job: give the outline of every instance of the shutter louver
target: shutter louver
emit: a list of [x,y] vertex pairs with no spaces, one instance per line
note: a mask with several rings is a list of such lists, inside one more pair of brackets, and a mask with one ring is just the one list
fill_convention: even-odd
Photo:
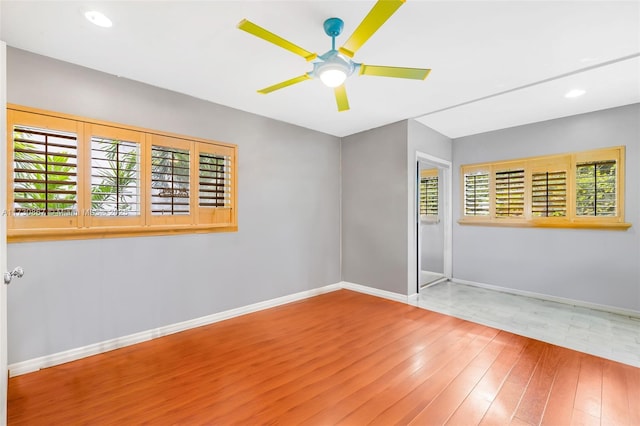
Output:
[[525,176],[523,168],[516,170],[500,171],[495,173],[495,182],[496,192],[495,199],[496,217],[520,217],[524,215],[524,201],[525,183],[524,185]]
[[229,207],[231,203],[231,194],[230,159],[228,156],[206,153],[199,153],[199,206],[204,207]]
[[188,150],[153,145],[151,157],[152,180],[151,185],[152,192],[151,211],[152,215],[188,215],[190,212],[190,154]]
[[430,177],[422,177],[420,180],[420,216],[438,216],[438,201],[439,197],[438,190],[438,176],[432,176]]
[[577,164],[576,171],[576,214],[579,216],[616,216],[616,161],[612,161],[603,161]]
[[13,178],[13,208],[15,216],[77,216],[77,134],[15,125],[13,133],[13,159],[14,163]]
[[128,142],[96,137],[91,138],[91,214],[95,216],[140,216],[140,192],[139,147],[137,143]]
[[489,216],[490,210],[489,199],[489,173],[484,173],[464,174],[464,204],[464,214],[468,216]]
[[565,217],[567,206],[567,175],[566,171],[556,171],[554,172],[541,172],[532,174],[532,217]]

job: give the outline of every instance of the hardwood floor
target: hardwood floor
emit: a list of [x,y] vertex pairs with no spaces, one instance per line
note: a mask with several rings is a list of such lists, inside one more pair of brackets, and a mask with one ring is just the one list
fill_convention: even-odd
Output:
[[575,424],[640,425],[640,369],[588,355],[411,306],[344,290],[206,326],[13,378],[9,382],[8,417],[10,425],[135,424],[301,424],[388,425],[393,424],[448,425],[564,425]]

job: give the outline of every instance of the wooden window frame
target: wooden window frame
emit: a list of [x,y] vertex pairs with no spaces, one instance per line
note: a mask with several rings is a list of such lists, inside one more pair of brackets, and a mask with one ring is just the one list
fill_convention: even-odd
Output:
[[[195,208],[197,219],[197,223],[205,223],[211,221],[231,221],[235,210],[235,208],[225,206],[223,207],[208,207],[199,205],[199,175],[197,172],[194,180]],[[194,170],[199,171],[199,161],[200,153],[220,155],[226,157],[234,158],[235,154],[234,148],[228,146],[199,144],[195,147],[193,159],[194,163]],[[231,176],[235,176],[236,172],[234,163],[232,162],[230,169]],[[235,195],[231,192],[231,200],[235,199]],[[231,189],[235,190],[235,183]]]
[[[89,123],[85,125],[88,146],[86,147],[90,156],[91,146],[91,141],[93,136],[109,139],[119,140],[138,144],[139,162],[140,197],[139,215],[130,217],[109,217],[95,216],[92,214],[84,214],[84,223],[86,228],[101,227],[106,227],[145,226],[145,221],[146,203],[143,201],[147,198],[145,188],[142,183],[146,172],[146,157],[143,150],[145,133],[125,129]],[[87,186],[90,193],[91,189],[91,160],[89,157],[88,162],[85,166],[84,182]],[[90,202],[88,209],[93,209]]]
[[[172,225],[181,226],[194,224],[196,197],[194,197],[195,180],[193,174],[196,169],[194,167],[194,142],[188,140],[165,136],[153,134],[147,136],[147,141],[145,155],[147,159],[151,159],[152,147],[156,146],[187,151],[189,155],[189,213],[184,215],[155,215],[150,212],[148,219],[148,224],[153,225],[168,226]],[[146,190],[150,198],[152,195],[152,183],[151,179],[146,179]],[[149,163],[147,175],[151,172],[151,163]]]
[[[495,193],[493,189],[495,187],[491,184],[492,180],[492,170],[490,165],[486,164],[480,164],[476,165],[464,166],[461,170],[461,209],[464,218],[473,218],[473,223],[482,223],[489,222],[494,215],[495,210],[495,206],[492,200],[494,199]],[[489,199],[489,209],[487,215],[466,215],[466,175],[483,175],[488,173],[489,179],[489,191],[488,195]]]
[[[7,104],[7,207],[7,242],[19,242],[76,239],[186,234],[190,233],[237,232],[237,167],[238,149],[236,145],[120,124],[11,104]],[[12,214],[14,189],[13,132],[16,125],[70,132],[77,134],[77,216],[61,217],[49,216],[19,217]],[[93,216],[91,200],[91,137],[119,140],[139,144],[140,214],[133,216]],[[186,215],[151,216],[151,148],[153,144],[190,150],[190,213]],[[223,155],[229,158],[228,166],[229,202],[223,207],[199,207],[198,202],[199,152]]]
[[8,171],[7,175],[8,201],[7,205],[8,213],[12,212],[14,203],[13,198],[14,177],[13,156],[14,140],[13,136],[14,124],[30,127],[46,129],[52,131],[58,131],[74,133],[77,139],[77,163],[76,171],[78,179],[77,186],[77,202],[76,207],[79,214],[72,216],[17,216],[13,214],[7,214],[7,233],[9,242],[12,229],[23,229],[27,232],[38,229],[64,227],[83,227],[83,218],[80,212],[81,206],[84,201],[82,197],[82,183],[79,178],[84,174],[83,166],[80,162],[80,158],[85,155],[84,147],[82,143],[83,137],[83,126],[76,121],[60,117],[40,115],[32,116],[22,111],[7,110],[7,119],[11,126],[7,130],[8,134],[7,141],[7,159]]
[[[518,223],[523,220],[530,218],[530,177],[527,171],[527,166],[526,162],[520,161],[509,161],[509,162],[494,163],[489,178],[490,189],[492,187],[490,199],[490,203],[492,207],[491,212],[491,217],[497,221],[507,223]],[[515,172],[519,171],[524,169],[524,187],[523,214],[520,216],[513,215],[499,216],[497,210],[497,206],[498,194],[496,186],[496,174],[500,173]]]
[[[530,220],[535,224],[542,226],[546,225],[548,226],[555,225],[560,226],[567,225],[570,221],[575,201],[574,181],[571,177],[572,165],[572,154],[565,155],[554,155],[529,159],[528,164],[529,169],[528,173],[531,179],[528,188],[532,192],[532,178],[534,174],[549,172],[566,172],[566,178],[565,189],[566,191],[565,216],[533,216],[532,207],[530,209]],[[529,194],[529,199],[533,205],[532,194]]]
[[[534,227],[582,228],[599,229],[628,229],[632,224],[624,222],[624,178],[625,146],[614,147],[564,154],[534,157],[503,161],[465,165],[460,168],[461,184],[461,217],[457,223],[467,225]],[[576,216],[576,166],[580,163],[616,160],[616,216]],[[532,177],[534,173],[546,172],[566,171],[566,216],[552,216],[534,217],[532,211]],[[525,169],[525,209],[522,217],[496,217],[496,171],[520,168]],[[490,202],[489,215],[483,216],[466,215],[465,208],[465,176],[481,172],[489,172],[489,190]]]

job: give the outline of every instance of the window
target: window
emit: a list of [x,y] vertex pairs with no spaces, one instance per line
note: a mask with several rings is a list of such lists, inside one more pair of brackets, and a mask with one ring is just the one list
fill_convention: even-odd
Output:
[[567,213],[567,178],[566,171],[545,171],[543,172],[534,172],[532,175],[532,183],[531,187],[532,193],[532,217],[565,217]]
[[420,170],[419,201],[419,208],[421,219],[427,221],[434,221],[438,219],[439,205],[439,191],[438,187],[439,183],[438,174],[438,169]]
[[90,186],[88,195],[90,199],[82,211],[81,219],[83,228],[112,227],[141,227],[145,225],[145,208],[143,182],[143,167],[144,161],[142,148],[145,136],[142,132],[96,124],[86,123],[82,126],[88,142],[89,158],[86,165],[88,175],[87,181]]
[[[110,128],[105,126],[87,125],[87,133],[90,138],[91,159],[90,157],[91,211],[88,217],[103,218],[140,218],[142,214],[141,155],[142,136],[137,132]],[[142,221],[136,221],[139,225]]]
[[91,201],[92,215],[99,216],[119,216],[140,215],[140,192],[139,147],[135,143],[111,139],[102,138],[93,136],[91,140]]
[[226,207],[230,203],[229,178],[228,168],[229,162],[229,157],[215,154],[200,153],[199,158],[199,207]]
[[99,122],[21,107],[13,106],[8,109],[9,128],[14,136],[9,148],[8,205],[12,207],[7,220],[9,241],[164,234],[171,233],[233,231],[237,230],[237,216],[235,200],[235,163],[237,146],[192,138],[186,138],[114,124]]
[[464,186],[463,190],[464,198],[463,202],[464,206],[464,212],[465,216],[489,216],[490,212],[490,202],[489,183],[490,177],[487,171],[479,170],[481,171],[471,171],[464,175]]
[[500,170],[495,173],[495,213],[496,217],[520,217],[524,215],[525,179],[524,169],[516,169],[514,170]]
[[190,154],[189,150],[164,147],[152,145],[151,164],[151,188],[152,192],[151,199],[151,215],[188,215],[190,211]]
[[13,156],[14,160],[13,177],[14,186],[13,191],[13,209],[16,216],[77,216],[77,135],[73,133],[22,126],[15,126],[13,134]]
[[598,162],[582,163],[577,165],[576,172],[577,196],[577,216],[615,216],[616,212],[616,161],[600,161]]
[[626,229],[632,225],[624,222],[623,204],[624,146],[569,154],[547,156],[483,164],[461,166],[463,216],[459,222],[463,224],[475,224],[525,226],[606,228]]

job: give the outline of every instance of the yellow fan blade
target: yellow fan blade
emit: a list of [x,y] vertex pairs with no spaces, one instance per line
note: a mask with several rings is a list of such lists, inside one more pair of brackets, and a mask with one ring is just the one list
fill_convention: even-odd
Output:
[[245,19],[244,19],[236,26],[240,29],[265,40],[290,51],[293,53],[303,57],[308,61],[314,60],[318,54],[310,52],[279,36]]
[[339,48],[340,53],[352,58],[357,50],[362,47],[365,43],[395,12],[406,0],[378,0],[378,1],[343,46]]
[[408,68],[402,67],[378,66],[361,64],[360,69],[360,75],[365,75],[389,77],[424,80],[430,73],[431,69]]
[[350,109],[346,91],[344,83],[343,85],[334,88],[334,91],[336,99],[338,110],[339,111],[343,111],[348,110]]
[[293,78],[271,86],[258,90],[258,93],[267,94],[279,89],[311,79],[311,77],[307,74],[303,74],[303,75]]

